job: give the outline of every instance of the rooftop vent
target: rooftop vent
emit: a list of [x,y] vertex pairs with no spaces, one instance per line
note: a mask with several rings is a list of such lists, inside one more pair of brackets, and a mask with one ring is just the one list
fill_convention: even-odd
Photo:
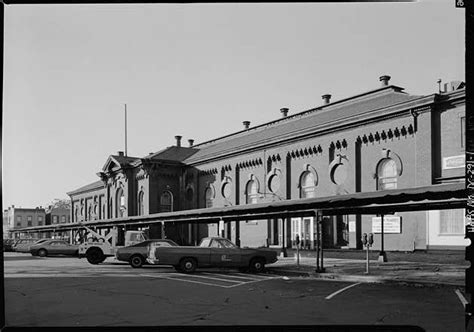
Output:
[[124,152],[122,151],[118,151],[118,156],[124,156]]
[[452,82],[445,83],[444,86],[444,92],[448,92],[457,90],[465,87],[465,83],[461,81],[450,81]]
[[250,123],[250,121],[243,121],[243,124],[245,129],[249,129]]
[[324,99],[324,104],[329,104],[330,102],[331,95],[330,94],[326,94],[322,96],[323,101]]
[[283,118],[287,117],[289,109],[287,108],[281,108],[280,111],[282,115]]
[[382,75],[384,76],[380,76],[379,80],[382,82],[381,85],[383,87],[387,86],[389,85],[389,81],[391,77],[387,75]]
[[181,147],[181,140],[182,136],[178,135],[175,136],[176,141],[176,145],[177,147]]
[[194,142],[194,139],[188,139],[189,147],[192,147]]

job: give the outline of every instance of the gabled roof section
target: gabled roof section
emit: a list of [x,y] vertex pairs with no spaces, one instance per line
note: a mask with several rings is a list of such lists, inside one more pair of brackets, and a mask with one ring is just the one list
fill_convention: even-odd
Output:
[[110,155],[102,169],[104,172],[117,170],[123,168],[124,166],[128,166],[132,163],[137,160],[139,160],[139,158],[120,155]]
[[198,149],[185,147],[171,146],[166,148],[155,153],[148,155],[142,159],[148,159],[156,161],[168,161],[181,162],[185,160],[194,154],[198,151]]
[[331,126],[331,124],[340,120],[347,120],[362,115],[370,116],[370,112],[399,104],[402,109],[404,103],[423,97],[406,94],[403,88],[396,86],[390,85],[348,98],[324,105],[264,124],[210,141],[195,145],[194,147],[200,150],[185,160],[190,164],[240,150],[253,147],[261,143],[267,143],[297,136],[305,132],[316,130],[319,128]]
[[75,194],[77,194],[90,191],[99,189],[104,188],[104,183],[100,180],[99,180],[84,186],[72,191],[67,193],[68,196]]

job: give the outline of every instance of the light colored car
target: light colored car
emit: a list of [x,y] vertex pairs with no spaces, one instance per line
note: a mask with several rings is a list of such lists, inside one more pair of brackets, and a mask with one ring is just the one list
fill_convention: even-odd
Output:
[[194,272],[197,267],[221,267],[238,268],[241,270],[245,270],[249,269],[253,272],[261,272],[265,269],[265,264],[270,264],[277,261],[277,253],[271,249],[261,248],[239,248],[228,239],[219,237],[207,237],[202,240],[199,246],[192,246],[164,247],[156,246],[152,243],[147,247],[149,248],[147,260],[150,264],[165,265],[171,265],[181,272],[190,273]]
[[78,245],[69,244],[67,241],[61,240],[48,240],[41,243],[32,244],[30,248],[30,253],[34,256],[38,256],[42,257],[49,256],[61,255],[78,256]]
[[27,239],[20,239],[14,244],[13,249],[16,252],[29,253],[30,251],[30,246],[34,244],[41,243],[50,239],[37,239],[29,238]]
[[168,247],[177,246],[179,245],[171,240],[167,239],[151,239],[136,244],[118,249],[115,256],[117,260],[129,262],[130,265],[134,268],[139,268],[143,266],[141,265],[148,264],[146,260],[148,252],[148,246],[152,243],[157,247],[163,246]]

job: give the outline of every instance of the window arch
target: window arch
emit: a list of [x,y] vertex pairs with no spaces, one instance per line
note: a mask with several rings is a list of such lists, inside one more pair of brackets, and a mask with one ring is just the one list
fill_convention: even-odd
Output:
[[390,158],[385,158],[380,161],[377,167],[377,190],[384,190],[397,189],[397,184],[398,174],[397,165],[396,161]]
[[258,183],[256,180],[252,179],[253,180],[248,181],[246,188],[246,204],[254,204],[258,202]]
[[138,215],[144,215],[144,193],[141,189],[138,195]]
[[312,198],[316,196],[316,178],[313,172],[309,171],[304,171],[300,178],[300,198]]
[[208,186],[205,191],[205,207],[208,208],[213,206],[214,191],[212,187],[210,186]]
[[125,207],[125,198],[123,188],[120,187],[117,191],[116,196],[116,217],[123,217],[126,205]]
[[164,191],[160,197],[160,212],[172,212],[173,210],[173,196],[171,192],[169,191]]

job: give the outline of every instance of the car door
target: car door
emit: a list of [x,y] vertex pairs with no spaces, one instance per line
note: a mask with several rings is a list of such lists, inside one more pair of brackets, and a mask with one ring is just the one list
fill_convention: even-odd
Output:
[[233,267],[240,266],[241,262],[241,258],[240,249],[233,247],[228,247],[224,241],[220,239],[212,239],[210,244],[211,254],[211,258],[210,256],[212,266],[221,267]]
[[60,242],[58,241],[51,241],[49,244],[47,243],[44,244],[45,249],[47,250],[49,255],[56,255],[60,253]]

